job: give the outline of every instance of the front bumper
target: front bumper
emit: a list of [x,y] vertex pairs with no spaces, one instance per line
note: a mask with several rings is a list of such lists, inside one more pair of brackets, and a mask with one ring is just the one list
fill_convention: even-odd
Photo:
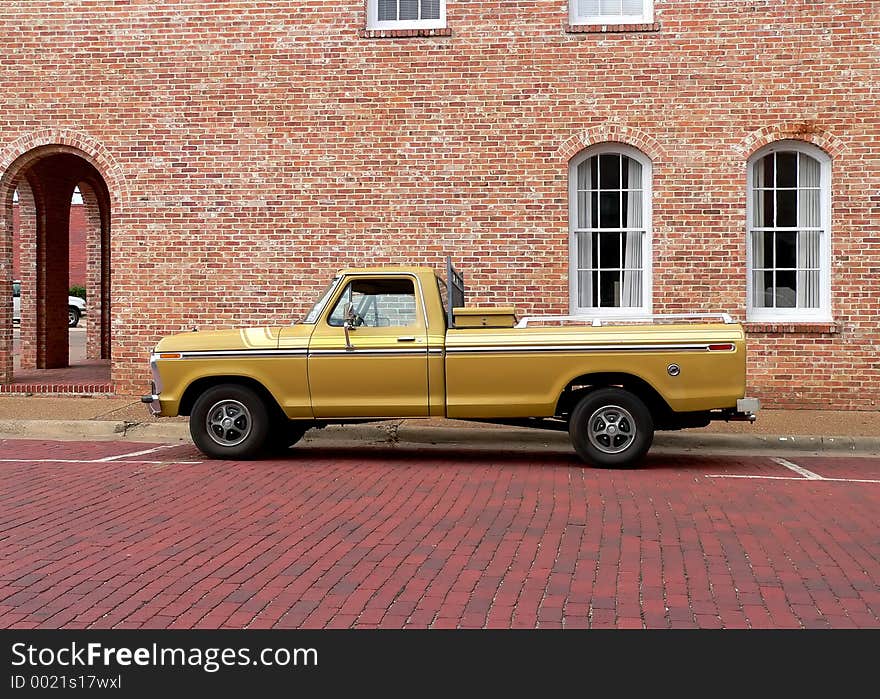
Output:
[[148,405],[150,411],[153,416],[157,416],[161,414],[161,405],[159,399],[159,395],[161,392],[161,378],[159,374],[157,362],[159,357],[154,351],[150,357],[150,366],[152,377],[151,386],[151,393],[141,397],[141,402]]

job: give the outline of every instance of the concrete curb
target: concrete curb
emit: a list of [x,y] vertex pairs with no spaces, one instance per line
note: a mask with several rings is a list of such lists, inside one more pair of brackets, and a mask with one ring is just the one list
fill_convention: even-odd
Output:
[[[345,426],[331,426],[306,433],[305,443],[320,446],[356,442],[393,445],[450,445],[522,449],[529,446],[571,449],[567,433],[514,427],[456,427],[422,426],[401,420]],[[684,431],[656,433],[652,449],[665,451],[744,452],[782,452],[854,454],[880,454],[880,438],[841,436],[760,435],[736,433],[699,433]],[[187,422],[152,422],[144,423],[104,420],[0,420],[0,438],[19,438],[53,440],[118,440],[160,443],[190,442]]]

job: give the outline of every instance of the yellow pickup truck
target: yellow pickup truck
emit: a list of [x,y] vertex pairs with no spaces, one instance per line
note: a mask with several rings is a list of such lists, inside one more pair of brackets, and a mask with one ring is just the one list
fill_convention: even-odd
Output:
[[725,313],[632,317],[537,316],[517,318],[513,307],[467,308],[463,276],[447,260],[446,279],[428,267],[403,267],[341,270],[302,321],[289,326],[191,332],[164,337],[151,353],[152,391],[142,399],[156,416],[188,415],[192,438],[201,451],[213,458],[247,459],[289,448],[309,429],[334,424],[405,418],[446,418],[567,430],[577,454],[587,463],[604,468],[636,465],[650,448],[655,430],[704,426],[714,419],[754,421],[758,400],[744,397],[746,353],[744,330]]

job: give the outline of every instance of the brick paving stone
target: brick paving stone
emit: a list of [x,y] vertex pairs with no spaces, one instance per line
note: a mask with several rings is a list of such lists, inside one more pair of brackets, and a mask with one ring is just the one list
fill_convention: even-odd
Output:
[[[880,491],[877,485],[798,480],[768,481],[705,478],[724,469],[721,458],[652,456],[647,469],[624,471],[589,469],[561,456],[521,453],[428,452],[293,450],[284,461],[175,463],[175,459],[194,458],[190,447],[175,447],[157,455],[168,463],[147,466],[123,459],[104,463],[2,463],[0,472],[0,628],[172,628],[537,628],[853,628],[880,627],[880,545],[875,534]],[[0,447],[18,458],[90,459],[135,451],[142,445],[6,441]],[[743,474],[791,475],[765,458],[732,459],[726,470]],[[822,474],[823,460],[812,460],[810,469]],[[876,472],[880,460],[861,460]]]

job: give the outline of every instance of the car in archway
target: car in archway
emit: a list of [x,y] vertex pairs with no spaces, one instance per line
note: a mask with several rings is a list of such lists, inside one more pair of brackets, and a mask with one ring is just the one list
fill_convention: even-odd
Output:
[[[68,296],[68,327],[76,327],[81,319],[86,313],[86,305],[84,300],[78,297],[72,296]],[[13,323],[20,323],[21,317],[21,282],[16,279],[13,283]]]

